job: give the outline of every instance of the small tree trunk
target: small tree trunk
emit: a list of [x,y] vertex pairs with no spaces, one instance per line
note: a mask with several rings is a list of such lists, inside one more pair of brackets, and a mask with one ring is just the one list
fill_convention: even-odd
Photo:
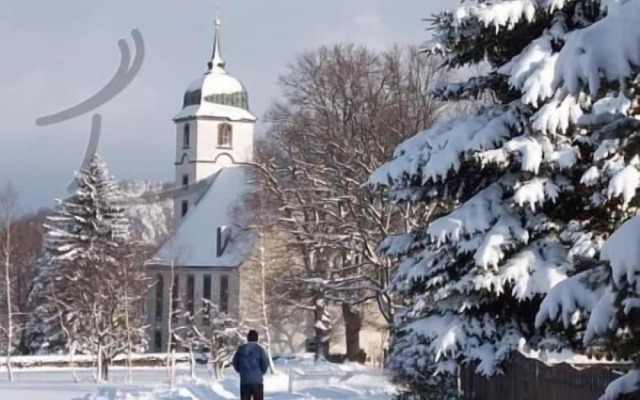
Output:
[[166,360],[167,376],[168,381],[171,382],[171,357],[169,351],[166,356]]
[[195,355],[193,349],[193,345],[190,345],[189,348],[190,371],[190,376],[192,380],[196,380],[196,368]]
[[97,359],[97,365],[96,378],[97,382],[102,382],[103,378],[102,377],[102,371],[103,373],[102,366],[102,344],[100,343],[98,344]]
[[10,219],[7,219],[6,230],[6,239],[4,255],[5,257],[5,278],[6,292],[7,314],[7,338],[8,342],[7,344],[6,363],[9,381],[13,382],[14,378],[11,363],[11,357],[13,341],[13,317],[11,299],[10,261],[11,231]]
[[216,380],[220,380],[221,378],[221,374],[219,364],[216,360],[212,364],[215,378]]
[[130,345],[128,349],[127,360],[127,377],[126,379],[128,383],[132,383],[132,354],[131,347]]
[[126,382],[131,383],[132,381],[132,362],[131,357],[132,351],[131,328],[129,318],[129,307],[128,284],[128,280],[127,274],[129,265],[126,263],[125,278],[124,282],[125,284],[125,322],[126,326],[127,348],[127,361]]
[[270,370],[272,374],[275,373],[275,367],[273,361],[271,347],[271,339],[269,323],[267,304],[266,277],[266,272],[265,241],[263,228],[259,229],[260,241],[260,247],[261,287],[261,300],[263,324],[265,333],[266,343],[266,349],[268,357]]
[[172,390],[175,386],[175,368],[176,364],[175,349],[171,349],[170,368],[170,386]]
[[104,357],[104,351],[103,354],[102,358],[103,358],[101,365],[102,369],[102,373],[101,373],[103,381],[108,382],[109,380],[109,368],[108,370],[110,360],[108,360],[105,358]]
[[347,360],[354,362],[360,361],[360,333],[362,326],[362,315],[361,311],[355,307],[345,304],[341,306],[345,326],[346,356]]
[[[172,258],[170,266],[170,272],[168,294],[168,301],[167,326],[167,368],[168,378],[170,382],[171,388],[173,388],[173,378],[172,361],[171,361],[173,353],[172,351],[173,333],[173,328],[172,324],[173,314],[176,310],[173,310],[173,303],[174,301],[173,296],[175,281],[175,263]],[[163,291],[165,286],[163,285]]]
[[314,310],[314,318],[315,322],[314,326],[317,349],[316,350],[316,362],[321,358],[326,358],[329,354],[330,340],[331,322],[325,304],[325,299],[320,298],[315,301]]
[[71,343],[71,346],[69,351],[70,361],[70,365],[75,384],[76,383],[80,382],[79,381],[76,371],[74,362],[74,358],[76,347],[76,343],[75,341]]
[[275,365],[274,365],[271,347],[271,340],[270,331],[268,327],[265,327],[265,332],[266,350],[268,358],[269,363],[269,367],[272,374],[276,373]]

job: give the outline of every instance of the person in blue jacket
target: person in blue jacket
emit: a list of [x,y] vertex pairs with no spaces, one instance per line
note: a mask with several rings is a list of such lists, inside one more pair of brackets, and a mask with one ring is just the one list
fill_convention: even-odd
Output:
[[240,376],[240,400],[264,400],[264,394],[263,377],[266,373],[269,367],[269,362],[268,357],[264,349],[257,343],[259,338],[257,331],[251,330],[247,336],[248,343],[241,345],[237,350],[233,359],[233,367]]

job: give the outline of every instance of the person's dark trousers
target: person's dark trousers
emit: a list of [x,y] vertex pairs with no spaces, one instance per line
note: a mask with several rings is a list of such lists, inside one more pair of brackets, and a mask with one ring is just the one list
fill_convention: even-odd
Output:
[[263,384],[243,384],[240,388],[241,395],[239,400],[264,400],[264,389]]

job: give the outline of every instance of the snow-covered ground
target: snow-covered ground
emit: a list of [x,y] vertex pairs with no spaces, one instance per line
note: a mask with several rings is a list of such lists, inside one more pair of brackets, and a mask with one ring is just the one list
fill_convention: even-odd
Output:
[[[132,372],[133,384],[125,384],[125,370],[121,368],[113,368],[110,372],[112,376],[111,382],[98,385],[92,381],[91,372],[87,369],[76,370],[80,382],[75,382],[71,370],[66,368],[30,368],[15,371],[15,382],[8,382],[5,371],[0,371],[0,399],[35,400],[41,399],[52,400],[202,400],[238,399],[238,377],[234,372],[228,371],[224,380],[217,382],[213,381],[205,367],[198,366],[196,381],[189,378],[189,369],[185,366],[179,366],[177,373],[177,385],[173,391],[168,386],[167,370],[163,368],[135,368]],[[382,372],[357,365],[338,365],[326,363],[315,364],[308,358],[283,360],[276,363],[279,374],[265,376],[266,399],[279,400],[306,399],[327,400],[342,399],[346,400],[373,399],[382,400],[391,399],[394,389]],[[290,375],[293,375],[293,388],[289,394]]]

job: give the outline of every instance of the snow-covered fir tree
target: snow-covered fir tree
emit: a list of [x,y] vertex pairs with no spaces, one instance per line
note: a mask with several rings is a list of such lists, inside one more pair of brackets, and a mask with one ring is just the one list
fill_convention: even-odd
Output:
[[59,350],[84,352],[97,355],[99,368],[98,379],[106,378],[107,365],[116,355],[143,344],[143,335],[141,307],[146,286],[144,272],[138,266],[143,265],[143,260],[137,260],[135,244],[129,243],[129,226],[116,181],[110,176],[103,161],[96,154],[89,164],[76,174],[76,190],[70,197],[60,202],[55,211],[46,224],[45,251],[31,298],[39,304],[29,325],[31,348],[35,350],[53,351]]
[[61,327],[59,317],[55,305],[46,299],[53,296],[53,289],[54,265],[51,260],[51,256],[45,251],[43,255],[37,260],[36,267],[36,273],[32,288],[29,294],[29,303],[32,307],[33,311],[29,316],[27,320],[25,339],[25,343],[26,350],[32,353],[49,352],[57,352],[62,350],[67,340]]
[[640,64],[640,0],[610,1],[608,14],[592,25],[571,35],[557,57],[559,66],[555,71],[556,80],[563,79],[568,93],[580,93],[589,97],[590,103],[582,108],[583,114],[576,123],[583,128],[584,141],[581,160],[588,167],[581,176],[577,190],[587,200],[588,218],[571,221],[563,233],[571,245],[568,255],[574,266],[571,276],[552,289],[542,303],[536,322],[539,327],[551,321],[560,322],[565,330],[578,331],[583,345],[591,352],[604,351],[616,358],[634,360],[636,368],[610,385],[602,399],[611,400],[640,392],[640,330],[638,309],[640,305],[640,249],[640,220],[638,216],[640,177],[640,123],[638,117],[638,68]]
[[[424,46],[444,56],[448,69],[485,62],[490,71],[466,82],[440,85],[432,94],[444,100],[464,99],[490,93],[496,102],[473,115],[451,119],[415,135],[397,148],[393,160],[379,168],[370,179],[371,184],[389,186],[395,201],[429,202],[436,217],[415,233],[390,237],[381,245],[385,253],[400,258],[392,286],[407,302],[395,322],[390,364],[398,380],[415,392],[441,391],[445,383],[453,384],[452,377],[461,363],[473,362],[480,374],[493,375],[521,343],[550,347],[579,346],[583,338],[581,319],[573,305],[565,329],[537,315],[542,299],[553,287],[594,264],[582,260],[597,255],[604,237],[629,217],[638,181],[637,159],[623,149],[634,142],[636,123],[615,113],[631,113],[635,106],[628,99],[634,65],[640,65],[637,31],[639,0],[625,1],[626,5],[590,0],[507,0],[488,3],[481,0],[433,18],[434,38]],[[606,279],[606,267],[596,268],[597,278]],[[544,308],[553,319],[558,311],[552,304]],[[449,396],[457,395],[451,386]]]

